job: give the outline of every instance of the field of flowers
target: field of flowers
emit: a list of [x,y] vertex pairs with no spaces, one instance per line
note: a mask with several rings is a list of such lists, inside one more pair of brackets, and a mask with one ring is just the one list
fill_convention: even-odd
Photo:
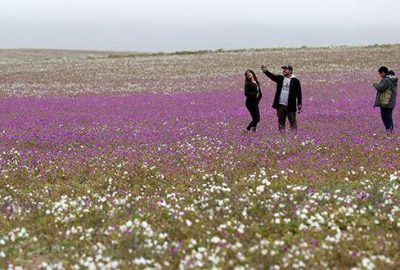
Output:
[[[387,46],[251,50],[174,54],[143,54],[65,51],[0,50],[0,269],[326,269],[400,269],[400,160],[399,111],[394,111],[395,134],[386,135],[378,110],[373,108],[375,93],[371,83],[378,81],[377,68],[385,64],[400,73],[400,45]],[[297,135],[279,133],[275,111],[271,107],[275,86],[259,70],[262,63],[278,74],[280,64],[291,62],[303,87],[303,111],[298,116],[299,129]],[[259,76],[264,96],[261,102],[261,121],[257,133],[243,133],[251,118],[244,105],[243,87],[244,71],[248,68],[254,69]]]

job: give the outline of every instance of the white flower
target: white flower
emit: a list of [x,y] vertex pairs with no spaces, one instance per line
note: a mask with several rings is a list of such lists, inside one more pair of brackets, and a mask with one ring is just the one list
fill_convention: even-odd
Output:
[[267,179],[263,179],[262,181],[262,185],[263,184],[267,186],[271,185],[271,182]]
[[132,262],[133,264],[138,265],[148,265],[146,264],[150,263],[150,261],[145,259],[146,258],[141,257],[139,258],[135,258]]
[[240,260],[238,261],[244,261],[245,260],[245,256],[240,252],[238,252],[236,257]]
[[221,240],[219,237],[215,236],[211,239],[211,243],[212,243],[216,244],[220,242]]
[[238,232],[241,234],[245,233],[244,232],[245,226],[242,224],[241,224],[238,229]]
[[242,210],[242,215],[243,217],[247,217],[247,208],[244,208],[243,212]]
[[375,269],[375,266],[373,262],[368,258],[363,258],[362,261],[362,266],[366,268],[367,269]]
[[300,230],[304,230],[308,229],[308,227],[302,223],[301,225],[300,223],[299,230],[302,231]]
[[265,188],[264,185],[261,185],[256,187],[256,192],[259,194],[263,192],[264,192]]
[[196,252],[194,255],[194,257],[198,260],[202,260],[203,256],[203,254],[201,253]]

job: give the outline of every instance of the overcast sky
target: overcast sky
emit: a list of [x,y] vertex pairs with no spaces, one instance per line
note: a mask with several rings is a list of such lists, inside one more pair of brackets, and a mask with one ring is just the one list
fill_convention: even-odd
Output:
[[283,47],[342,45],[357,45],[391,43],[400,43],[400,0],[254,0],[250,1],[236,0],[20,0],[0,0],[0,48],[47,48],[146,51],[178,51],[185,50]]

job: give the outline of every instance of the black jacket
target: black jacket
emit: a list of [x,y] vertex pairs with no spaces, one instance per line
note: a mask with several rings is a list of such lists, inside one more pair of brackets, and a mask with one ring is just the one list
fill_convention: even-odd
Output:
[[[297,105],[301,105],[302,103],[302,93],[300,81],[296,78],[292,76],[290,83],[288,102],[288,111],[291,112],[297,112]],[[273,81],[277,83],[277,86],[275,95],[272,107],[278,110],[280,97],[284,79],[284,75],[276,75],[266,70],[265,69],[264,74]]]
[[256,86],[254,83],[245,83],[244,90],[245,96],[246,96],[248,101],[258,102],[260,101],[262,97],[261,89],[258,83]]

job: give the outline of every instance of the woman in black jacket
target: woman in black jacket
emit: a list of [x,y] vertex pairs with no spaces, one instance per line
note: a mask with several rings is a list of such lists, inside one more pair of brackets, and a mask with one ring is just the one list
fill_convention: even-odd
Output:
[[259,82],[254,71],[250,70],[246,70],[245,75],[245,79],[244,92],[246,97],[246,107],[249,111],[251,115],[252,119],[252,120],[249,124],[246,129],[249,131],[251,130],[256,131],[256,127],[258,123],[260,120],[260,114],[258,105],[262,97],[262,95]]

